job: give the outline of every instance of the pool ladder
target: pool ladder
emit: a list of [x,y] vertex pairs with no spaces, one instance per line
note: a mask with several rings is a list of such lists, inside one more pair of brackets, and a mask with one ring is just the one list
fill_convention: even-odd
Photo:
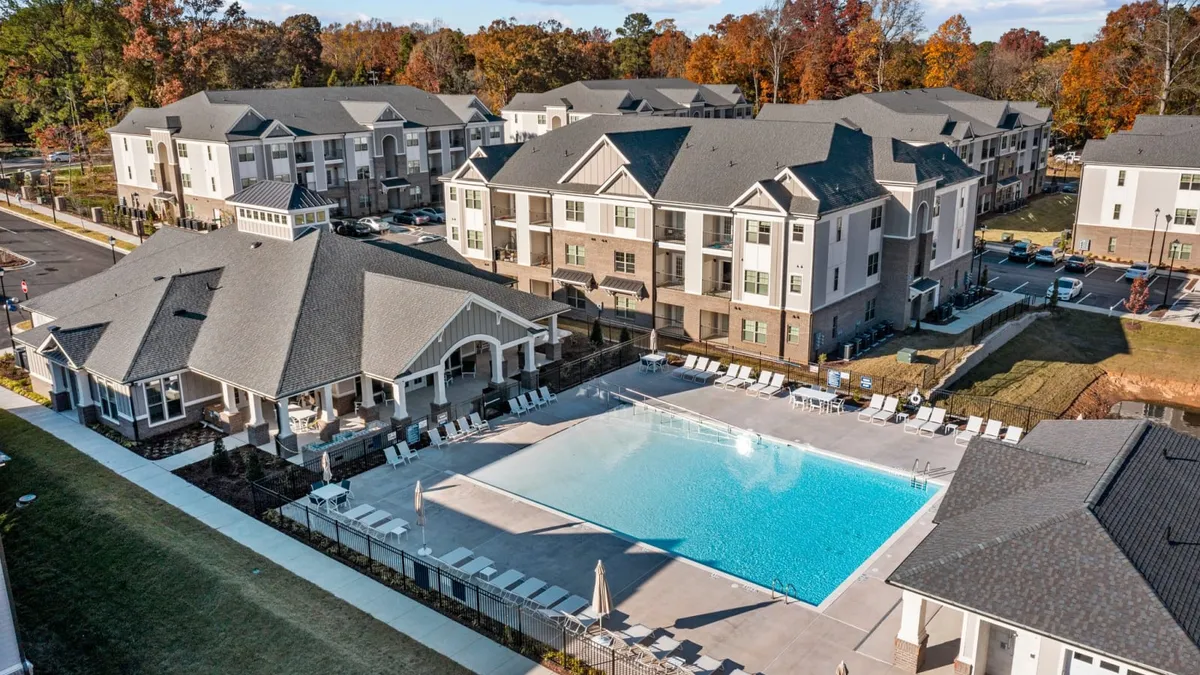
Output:
[[799,602],[798,594],[794,586],[790,583],[784,584],[779,578],[774,578],[772,582],[771,591],[772,600],[778,597],[783,597],[785,601],[785,605],[793,601]]
[[914,464],[910,476],[910,485],[914,488],[927,489],[931,467],[930,462],[927,461],[923,469],[918,472],[919,459],[914,459]]

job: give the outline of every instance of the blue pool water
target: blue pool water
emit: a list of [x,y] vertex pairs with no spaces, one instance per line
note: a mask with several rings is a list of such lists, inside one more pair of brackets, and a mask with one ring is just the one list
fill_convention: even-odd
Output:
[[471,474],[477,480],[767,588],[775,578],[794,585],[801,599],[817,606],[936,494],[937,487],[914,488],[907,478],[781,444],[730,438],[690,438],[626,407],[585,421]]

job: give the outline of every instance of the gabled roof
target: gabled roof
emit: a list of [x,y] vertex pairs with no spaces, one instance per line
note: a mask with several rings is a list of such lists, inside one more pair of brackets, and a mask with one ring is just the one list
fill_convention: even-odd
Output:
[[424,351],[431,338],[435,337],[470,301],[472,294],[458,289],[440,287],[387,276],[368,273],[363,284],[364,299],[362,365],[363,372],[391,380],[402,374],[411,362]]
[[1144,166],[1178,168],[1188,168],[1200,166],[1200,116],[1170,115],[1139,115],[1135,120],[1132,130],[1112,133],[1106,139],[1095,139],[1087,141],[1083,154],[1084,162],[1134,166]]
[[693,101],[702,101],[709,106],[733,105],[742,100],[739,87],[731,84],[701,85],[682,78],[643,78],[639,79],[591,80],[577,81],[540,94],[518,93],[503,110],[541,112],[548,106],[566,105],[574,113],[609,114],[636,112],[644,103],[651,111],[670,112],[688,109]]
[[92,324],[69,329],[54,328],[46,340],[55,344],[72,365],[79,366],[85,363],[92,350],[102,335],[107,324]]
[[1048,122],[1052,111],[1031,101],[1000,101],[989,99],[948,87],[858,94],[834,101],[817,100],[802,104],[765,104],[758,115],[758,119],[771,120],[840,122],[848,124],[877,136],[889,136],[903,141],[928,142],[960,140],[968,135],[985,135]]
[[[385,246],[356,241],[314,230],[286,242],[225,228],[206,234],[166,227],[116,265],[90,278],[30,300],[27,306],[47,316],[61,331],[103,324],[107,325],[82,365],[90,371],[124,383],[168,369],[188,368],[271,398],[303,391],[362,372],[364,311],[403,312],[408,310],[364,305],[366,277],[375,275],[468,293],[529,321],[568,310],[566,305],[513,289],[461,268],[469,265],[403,245]],[[21,334],[17,340],[36,349],[49,334],[48,324]],[[388,343],[399,343],[411,336],[395,334]]]
[[227,198],[228,203],[239,206],[251,206],[286,211],[307,209],[336,204],[335,202],[304,186],[291,182],[264,180],[255,183]]
[[1144,421],[1042,421],[1018,446],[976,439],[966,452],[935,519],[938,525],[888,579],[889,583],[1137,665],[1172,673],[1200,673],[1200,528],[1200,440]]
[[464,123],[487,121],[502,121],[502,118],[491,113],[483,103],[476,96],[467,94],[458,95],[444,94],[437,94],[438,98]]

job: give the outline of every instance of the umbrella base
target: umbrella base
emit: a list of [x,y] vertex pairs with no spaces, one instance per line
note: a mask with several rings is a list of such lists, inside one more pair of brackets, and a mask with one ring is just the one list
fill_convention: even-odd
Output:
[[417,551],[418,555],[427,556],[431,555],[432,551],[431,547],[422,547]]

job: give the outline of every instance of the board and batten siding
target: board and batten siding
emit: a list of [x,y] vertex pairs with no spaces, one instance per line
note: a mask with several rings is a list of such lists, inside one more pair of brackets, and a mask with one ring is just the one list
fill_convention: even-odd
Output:
[[497,325],[496,314],[493,310],[477,305],[473,305],[469,308],[464,308],[447,326],[440,336],[415,359],[407,369],[414,373],[437,367],[447,355],[447,350],[462,339],[477,335],[491,336],[503,344],[507,344],[529,335],[527,328],[505,317]]
[[[583,164],[575,174],[571,176],[567,182],[588,185],[602,185],[623,163],[620,156],[614,148],[606,142]],[[640,194],[640,190],[632,194]]]

